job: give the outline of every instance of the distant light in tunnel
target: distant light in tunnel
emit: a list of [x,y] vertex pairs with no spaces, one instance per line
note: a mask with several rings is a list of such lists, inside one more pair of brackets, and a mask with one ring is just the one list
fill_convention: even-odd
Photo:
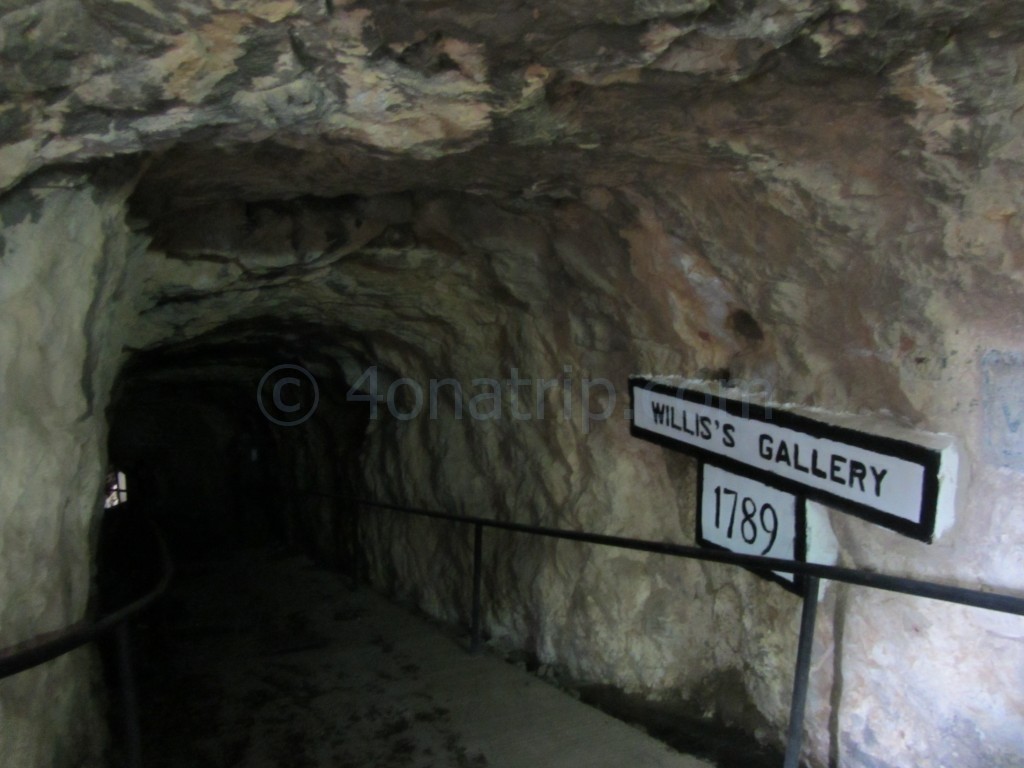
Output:
[[127,481],[126,474],[122,471],[112,471],[107,474],[105,489],[105,495],[104,508],[107,509],[127,502]]

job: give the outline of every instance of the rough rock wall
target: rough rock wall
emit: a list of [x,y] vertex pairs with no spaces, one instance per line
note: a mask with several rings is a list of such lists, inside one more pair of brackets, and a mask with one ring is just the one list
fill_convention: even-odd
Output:
[[[693,462],[628,437],[623,384],[633,370],[721,371],[725,367],[756,394],[771,384],[786,398],[848,411],[889,412],[891,419],[958,434],[971,472],[957,526],[931,547],[835,513],[832,517],[845,563],[961,583],[1014,587],[1018,565],[989,554],[1004,551],[1007,519],[992,517],[1017,475],[993,464],[981,420],[991,410],[979,350],[955,345],[970,325],[926,324],[912,297],[934,301],[942,289],[941,272],[907,276],[905,263],[882,259],[786,280],[788,266],[754,261],[754,249],[812,257],[801,222],[780,213],[728,175],[704,176],[654,200],[628,190],[592,189],[578,199],[501,203],[465,194],[434,194],[382,200],[321,202],[335,226],[356,205],[361,225],[381,233],[366,244],[280,277],[277,264],[296,261],[294,223],[271,228],[284,233],[270,258],[222,245],[231,265],[188,260],[192,232],[162,233],[176,269],[221,275],[231,290],[195,277],[172,282],[208,285],[209,299],[164,304],[148,314],[181,328],[215,326],[225,310],[260,319],[279,306],[301,319],[319,313],[333,324],[318,348],[343,362],[347,381],[378,399],[359,470],[370,497],[526,521],[679,541],[692,541],[695,483]],[[694,711],[741,723],[776,741],[786,718],[799,605],[793,597],[745,573],[563,543],[542,543],[504,534],[487,534],[486,629],[587,681],[610,683],[657,697],[688,697]],[[1019,762],[1019,698],[1005,671],[1020,669],[1019,622],[976,611],[832,587],[820,619],[808,751],[820,764],[837,754],[844,765],[944,765],[954,750],[965,766]],[[467,620],[470,531],[384,515],[364,527],[375,583],[448,620]],[[903,237],[904,208],[883,210],[896,223],[879,225],[877,207],[829,249],[884,253]],[[924,339],[946,339],[945,361],[933,361],[905,338],[893,349],[863,336],[893,334],[891,325],[920,327]],[[764,227],[757,241],[718,242],[734,230],[683,239],[682,233],[731,216]],[[310,208],[297,207],[281,217],[305,221],[302,241],[320,241]],[[456,380],[463,391],[461,419],[449,384],[439,384],[432,412],[431,385]],[[868,267],[883,273],[861,290],[854,279]],[[272,274],[279,290],[243,289]],[[810,298],[783,302],[795,283]],[[994,344],[999,337],[987,335],[967,342]],[[377,228],[367,210],[390,222]],[[584,404],[584,379],[594,397]]]
[[[123,183],[96,188],[81,177],[50,174],[0,201],[2,228],[0,270],[0,400],[4,405],[0,418],[0,576],[0,645],[5,647],[63,627],[84,618],[92,582],[92,526],[102,498],[106,461],[106,425],[104,411],[121,357],[121,325],[136,312],[127,299],[134,293],[127,266],[141,246],[124,225],[124,201],[130,186]],[[105,731],[91,649],[86,648],[0,683],[0,760],[11,766],[99,765]]]
[[[1020,580],[1011,507],[1018,476],[984,458],[994,434],[981,428],[986,411],[1016,407],[1013,392],[985,389],[981,357],[998,336],[974,337],[967,322],[924,324],[912,298],[917,289],[892,260],[853,266],[810,286],[808,303],[740,304],[725,286],[777,295],[793,287],[781,275],[700,281],[652,247],[670,214],[624,217],[634,225],[609,233],[598,214],[577,203],[559,204],[547,228],[510,218],[504,235],[500,217],[476,220],[460,206],[447,234],[463,247],[462,270],[484,249],[501,287],[481,290],[482,295],[516,294],[515,308],[463,304],[447,282],[454,266],[433,258],[424,322],[436,333],[413,332],[428,361],[378,345],[377,358],[399,373],[377,385],[382,396],[399,374],[428,387],[431,377],[452,376],[466,385],[467,400],[488,390],[474,380],[499,379],[504,394],[500,421],[456,420],[450,411],[409,421],[383,417],[372,425],[363,467],[372,496],[524,521],[677,541],[693,541],[695,480],[691,462],[629,438],[623,416],[622,386],[629,370],[695,370],[726,365],[756,390],[771,382],[788,398],[847,411],[890,412],[890,418],[961,436],[971,472],[956,527],[930,547],[833,512],[844,563],[963,584],[989,584],[1012,590]],[[787,713],[799,603],[775,587],[740,572],[570,544],[539,543],[509,534],[487,534],[486,628],[587,680],[606,682],[652,695],[691,698],[693,711],[741,723],[777,742]],[[810,755],[823,765],[833,755],[841,765],[1020,765],[1021,699],[1016,689],[1023,662],[1019,619],[850,588],[831,588],[819,622],[808,738]],[[384,515],[375,542],[376,580],[448,619],[467,620],[470,533]],[[620,398],[612,418],[583,427],[580,398],[583,377],[613,381]],[[539,412],[509,398],[511,367],[532,383],[518,393],[532,399],[539,379],[560,379],[543,419],[514,420],[513,411]],[[522,232],[532,232],[532,251],[562,269],[579,253],[588,253],[587,267],[565,284],[556,272],[523,268]],[[705,355],[672,350],[671,338],[702,332],[720,341]],[[757,246],[779,253],[801,248],[801,232],[793,223]],[[892,349],[862,336],[884,337],[905,324],[924,331]],[[572,370],[573,419],[561,418],[566,366]],[[685,329],[673,327],[672,298],[688,294]],[[914,348],[925,333],[938,335],[942,360]],[[765,221],[772,212],[742,208],[733,201],[732,214],[745,221]],[[939,275],[919,276],[930,302],[942,291]],[[866,268],[883,273],[860,292],[855,279]],[[445,325],[458,326],[457,347],[446,343]],[[739,306],[751,306],[764,325],[743,318]],[[892,244],[870,240],[870,253],[884,253]],[[728,685],[736,671],[744,684],[741,695]],[[1014,430],[1011,422],[988,424],[989,430]],[[694,298],[693,283],[714,287]],[[585,406],[598,414],[605,406],[597,400]],[[510,256],[520,267],[502,269]]]
[[[541,380],[558,379],[541,418],[516,419],[506,385],[501,419],[455,419],[453,411],[372,421],[360,472],[368,492],[400,501],[613,532],[688,541],[693,527],[693,463],[626,437],[621,396],[628,372],[728,374],[760,390],[768,381],[779,399],[841,411],[866,411],[960,438],[967,477],[957,524],[929,547],[834,513],[832,519],[846,564],[1011,589],[1020,586],[1021,377],[1021,8],[1016,2],[601,2],[493,9],[490,4],[282,3],[40,3],[3,7],[0,169],[5,190],[45,166],[140,152],[143,170],[129,220],[151,227],[154,249],[126,264],[126,294],[143,308],[124,333],[136,349],[187,343],[228,326],[243,337],[246,324],[329,359],[353,382],[377,364],[381,391],[404,376],[428,390],[430,378],[456,378],[471,399],[479,378]],[[798,607],[791,597],[744,574],[586,548],[495,537],[487,543],[487,627],[588,679],[696,701],[740,677],[750,708],[717,697],[718,714],[764,721],[766,738],[776,738],[785,713]],[[819,622],[808,750],[817,765],[1020,765],[1024,660],[1019,619],[833,587]],[[465,614],[467,535],[383,517],[368,534],[378,581],[448,619]],[[39,333],[10,336],[5,414],[20,445],[55,446],[101,421],[53,423],[37,402],[59,344],[27,349]],[[99,259],[100,242],[88,247],[49,224],[31,231],[32,249],[51,248],[24,294],[36,302],[73,253]],[[584,377],[608,379],[619,391],[615,416],[584,431],[580,407]],[[94,474],[67,461],[24,486],[41,497],[82,483],[87,500]],[[89,286],[79,278],[62,289],[58,328],[73,327]],[[102,400],[117,364],[108,356],[98,370],[91,397]],[[28,620],[12,585],[2,631]],[[21,549],[5,529],[3,552],[53,554],[51,541]],[[69,536],[68,569],[84,568],[87,548]],[[87,208],[94,192],[39,191]],[[29,735],[25,765],[45,764],[42,743]],[[74,456],[99,465],[100,435]],[[574,396],[573,419],[560,418],[565,384]],[[104,237],[128,237],[108,210]],[[412,387],[397,387],[406,414]],[[309,325],[325,329],[311,346]]]

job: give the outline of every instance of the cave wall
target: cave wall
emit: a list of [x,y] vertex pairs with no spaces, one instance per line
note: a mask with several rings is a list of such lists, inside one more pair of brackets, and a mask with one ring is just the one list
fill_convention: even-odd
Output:
[[[370,496],[528,522],[677,541],[692,542],[696,492],[693,462],[629,437],[622,388],[630,371],[709,371],[725,365],[755,395],[770,384],[778,397],[847,412],[882,413],[889,420],[957,434],[968,467],[957,524],[932,545],[914,542],[833,511],[831,519],[845,564],[963,584],[987,584],[1013,590],[1019,577],[1010,507],[1021,478],[991,456],[990,442],[1013,424],[992,424],[993,396],[1012,408],[1015,395],[986,386],[985,362],[993,346],[1013,349],[1013,324],[1000,335],[974,328],[968,316],[942,314],[931,324],[913,297],[955,302],[957,287],[943,289],[943,270],[908,275],[895,260],[861,258],[832,274],[795,280],[759,261],[765,278],[706,279],[714,288],[694,297],[694,267],[650,244],[669,242],[670,213],[653,201],[631,198],[637,208],[615,214],[574,202],[553,205],[546,227],[520,215],[435,214],[445,204],[434,200],[415,230],[425,235],[441,221],[463,250],[460,267],[483,262],[497,274],[484,296],[513,292],[518,304],[510,309],[464,302],[447,283],[454,265],[434,260],[426,323],[437,330],[425,360],[378,345],[376,358],[427,389],[431,377],[453,376],[466,385],[467,401],[487,389],[465,384],[480,379],[508,380],[514,365],[523,379],[554,379],[572,367],[573,418],[562,418],[561,387],[547,401],[547,417],[516,421],[506,382],[501,420],[457,420],[451,412],[409,420],[382,417],[371,423],[363,467]],[[743,572],[567,543],[536,542],[508,534],[486,534],[486,630],[583,680],[605,682],[657,698],[683,695],[693,712],[739,723],[778,743],[786,720],[799,608],[794,597]],[[808,752],[821,764],[836,755],[843,765],[949,765],[1019,765],[1021,700],[1015,689],[1022,662],[1019,619],[852,588],[831,586],[819,621],[808,729]],[[368,535],[376,582],[447,619],[467,621],[470,531],[384,515]],[[806,231],[752,197],[725,196],[738,220],[779,224],[756,242],[771,253],[800,252]],[[607,377],[620,395],[613,416],[584,428],[579,402],[582,378]],[[864,253],[885,254],[905,237],[903,224],[880,225],[868,217]],[[685,354],[671,338],[702,332],[712,338],[710,354]],[[581,252],[587,264],[567,284],[542,264],[572,267]],[[673,327],[672,297],[687,295],[686,318],[688,329]],[[908,326],[916,330],[893,349],[878,342]],[[810,304],[780,299],[801,282]],[[744,306],[766,325],[736,322]],[[858,292],[857,278],[870,268],[880,272]],[[542,254],[547,258],[535,272],[521,266]],[[460,326],[447,345],[444,325]],[[749,305],[737,296],[746,287],[754,296]],[[535,240],[524,254],[522,231]],[[377,383],[384,395],[393,377]],[[722,248],[711,236],[703,248]],[[422,345],[431,335],[413,331]]]
[[[379,393],[405,377],[428,393],[431,379],[458,380],[466,393],[462,420],[444,396],[436,417],[371,419],[357,468],[321,448],[352,425],[293,427],[278,445],[297,447],[287,473],[298,482],[362,488],[368,496],[551,525],[690,542],[693,530],[693,461],[630,438],[624,413],[626,376],[633,372],[728,377],[775,400],[892,420],[956,436],[965,476],[955,525],[931,546],[830,512],[843,564],[1017,591],[1021,575],[1021,19],[1020,7],[995,0],[972,2],[564,3],[493,11],[470,2],[395,10],[389,3],[37,3],[2,9],[2,644],[75,620],[86,609],[91,523],[97,510],[107,440],[104,410],[117,371],[131,352],[274,337],[265,366],[299,361],[320,377],[337,402],[375,365]],[[794,597],[743,572],[509,535],[487,535],[485,593],[488,634],[533,652],[583,680],[682,699],[776,742],[785,722],[799,606]],[[1022,765],[1024,650],[1019,619],[843,587],[830,586],[818,623],[806,752],[816,766]],[[0,753],[16,765],[74,765],[98,752],[97,705],[85,653],[0,683]],[[364,529],[373,583],[447,620],[466,620],[470,532],[379,514]],[[475,379],[557,380],[540,419],[535,398],[521,420],[504,386],[501,418],[472,419]],[[340,542],[331,506],[319,502],[294,506],[311,542]],[[606,379],[618,397],[608,420],[583,421],[582,379]],[[259,355],[248,354],[246,388],[259,381]],[[573,394],[572,418],[563,418],[563,387]],[[407,414],[412,386],[395,385]]]
[[[957,525],[929,546],[836,513],[830,514],[845,564],[954,582],[1014,588],[1019,567],[1005,548],[1014,524],[1006,511],[1020,477],[991,451],[1000,426],[1008,438],[1013,424],[992,422],[993,402],[1013,408],[1008,390],[992,388],[992,348],[1013,349],[1012,329],[975,328],[970,314],[928,316],[927,303],[956,304],[961,288],[948,259],[930,259],[943,223],[935,208],[926,209],[933,224],[901,260],[870,256],[906,248],[906,217],[921,214],[909,205],[870,209],[840,234],[810,230],[835,264],[815,262],[805,219],[742,175],[706,173],[650,197],[632,190],[590,189],[578,199],[496,201],[458,193],[415,194],[399,200],[335,201],[332,221],[347,220],[353,205],[389,220],[382,229],[356,216],[380,236],[277,284],[277,291],[248,289],[244,309],[223,287],[201,302],[167,302],[152,314],[189,326],[212,326],[223,307],[258,318],[282,305],[301,318],[322,312],[336,327],[313,347],[335,351],[351,401],[379,397],[361,457],[359,477],[368,497],[525,521],[678,541],[692,541],[696,473],[693,461],[628,437],[623,387],[630,371],[671,370],[713,376],[723,371],[752,394],[868,415],[957,435],[966,468]],[[736,722],[777,743],[786,719],[799,603],[777,587],[742,572],[596,548],[488,533],[486,553],[486,630],[500,641],[527,650],[583,681],[609,683],[650,696],[688,700],[691,712]],[[1006,671],[1021,669],[1017,619],[841,587],[831,587],[819,624],[807,749],[819,763],[837,754],[844,765],[942,765],[955,750],[962,765],[1017,761],[1020,701]],[[374,584],[448,621],[467,621],[470,533],[435,523],[375,514],[363,523]],[[195,242],[170,239],[171,269],[219,276],[226,286],[244,286],[251,276],[187,257]],[[271,257],[239,251],[241,261],[270,270],[301,258],[283,236]],[[725,229],[699,231],[706,221],[727,220],[758,222],[759,237],[744,239]],[[430,383],[451,378],[463,387],[462,419],[444,386],[431,414]],[[539,380],[559,382],[545,396],[543,417],[535,399]],[[582,403],[583,380],[604,379],[591,402]],[[584,420],[584,412],[603,414],[612,388],[618,397],[607,419]],[[774,263],[760,254],[795,254],[792,262]],[[310,212],[298,207],[283,216],[309,221]],[[321,504],[325,541],[334,524]],[[508,379],[523,379],[514,403]],[[501,404],[486,396],[497,382]],[[182,275],[175,284],[205,283]]]
[[[4,404],[0,418],[0,574],[0,644],[5,647],[66,626],[85,616],[92,584],[94,525],[102,505],[107,451],[105,409],[121,356],[122,323],[135,314],[128,265],[144,245],[124,224],[124,204],[130,185],[107,180],[99,187],[80,175],[50,174],[0,200],[3,239],[0,260],[0,399]],[[92,648],[88,647],[0,682],[0,759],[9,766],[98,765],[105,742],[105,725]]]

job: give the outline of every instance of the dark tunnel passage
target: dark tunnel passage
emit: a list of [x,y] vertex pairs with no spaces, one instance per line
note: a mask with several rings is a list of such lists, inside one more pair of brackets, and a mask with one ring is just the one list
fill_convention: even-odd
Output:
[[[348,498],[358,496],[533,523],[689,541],[694,523],[695,464],[687,457],[643,451],[630,438],[625,382],[639,359],[708,379],[757,370],[773,342],[718,278],[688,283],[694,264],[672,256],[676,292],[663,297],[651,288],[667,280],[656,243],[676,240],[626,195],[600,195],[589,201],[509,200],[453,191],[260,200],[196,201],[148,176],[128,202],[161,280],[143,312],[160,332],[132,349],[110,391],[108,458],[130,477],[130,504],[106,512],[98,552],[99,605],[109,608],[142,588],[125,584],[155,562],[138,521],[151,518],[165,533],[180,573],[174,590],[137,630],[144,719],[167,767],[257,764],[263,738],[275,743],[268,765],[288,764],[287,744],[305,756],[296,765],[412,766],[431,749],[457,768],[476,765],[469,725],[442,751],[452,733],[435,729],[400,757],[387,750],[407,747],[402,723],[432,723],[430,712],[387,699],[393,679],[426,684],[412,649],[393,666],[391,630],[405,620],[373,623],[389,610],[344,582],[325,583],[323,573],[358,578],[459,636],[468,623],[467,577],[474,565],[467,531],[380,514],[366,522],[357,541]],[[490,651],[690,753],[712,757],[720,768],[776,765],[783,731],[765,715],[765,700],[784,719],[798,602],[725,571],[543,541],[493,536],[484,545],[484,634]],[[330,661],[338,687],[290,655],[345,649],[357,663]],[[304,729],[325,719],[363,735],[332,731],[328,757],[314,754]],[[300,555],[325,568],[320,577],[302,570]],[[347,631],[363,638],[362,651],[347,646]],[[720,625],[731,622],[740,628],[720,642]],[[515,758],[519,743],[488,752]],[[200,727],[203,736],[182,741],[178,734]],[[272,712],[280,705],[292,713],[279,723]]]
[[[100,614],[110,613],[146,593],[160,577],[160,556],[153,537],[154,524],[168,547],[176,572],[171,591],[134,625],[134,650],[141,690],[143,744],[158,748],[147,764],[188,765],[199,759],[194,751],[175,749],[193,738],[166,727],[167,705],[184,714],[179,728],[196,728],[195,695],[188,683],[210,675],[230,661],[191,657],[188,637],[204,631],[195,618],[207,599],[223,600],[226,612],[243,596],[255,570],[284,558],[307,558],[329,573],[354,577],[354,546],[347,499],[357,494],[359,451],[367,424],[366,404],[344,397],[351,389],[330,361],[296,358],[294,344],[260,334],[258,324],[225,329],[226,341],[216,337],[180,347],[165,347],[135,355],[121,371],[109,411],[109,457],[111,469],[127,477],[127,499],[104,510],[98,530],[95,606]],[[112,638],[100,646],[110,699],[114,765],[126,759],[125,735],[118,726],[124,705]],[[274,612],[254,597],[229,631],[253,638],[266,630],[257,620]],[[292,622],[278,631],[301,645],[304,628]],[[294,323],[290,331],[316,340],[318,331]],[[214,749],[214,759],[225,765],[250,763],[232,762]],[[230,588],[209,574],[228,573]],[[295,423],[295,412],[317,417]],[[284,622],[297,615],[279,607]],[[231,698],[231,691],[219,691],[219,698]],[[168,678],[171,667],[182,673]]]
[[[295,323],[287,340],[263,333],[267,321],[231,326],[190,344],[158,348],[132,356],[118,378],[109,412],[111,467],[128,477],[128,501],[105,510],[98,541],[97,606],[106,613],[141,595],[158,576],[158,558],[148,520],[164,535],[177,571],[171,592],[134,625],[132,651],[138,670],[146,764],[162,768],[193,766],[330,766],[390,768],[418,765],[481,768],[493,764],[476,745],[474,728],[450,714],[474,699],[447,681],[426,686],[410,701],[396,679],[416,680],[421,670],[420,636],[435,632],[463,656],[466,641],[463,623],[427,621],[406,593],[396,595],[392,571],[382,584],[385,596],[398,597],[413,614],[398,613],[376,594],[356,588],[368,575],[358,571],[363,557],[347,499],[363,496],[361,450],[371,413],[366,396],[351,387],[333,357],[295,351],[298,336],[317,350],[327,345],[321,330]],[[701,756],[720,768],[766,768],[777,764],[781,755],[739,728],[707,722],[674,705],[651,705],[612,686],[583,685],[549,670],[540,687],[572,691],[573,696],[645,731],[682,752]],[[117,725],[123,710],[113,642],[100,645],[109,692],[113,764],[126,760],[124,738]],[[342,663],[340,686],[322,680],[328,652],[341,647],[364,677]],[[497,656],[536,677],[544,667],[535,654],[505,647]],[[531,751],[518,742],[506,745],[497,765],[529,765]],[[492,671],[477,687],[498,696],[505,681]],[[650,765],[706,766],[680,753]],[[561,729],[576,721],[560,711],[547,719]],[[601,757],[621,766],[615,749]],[[413,645],[394,652],[406,633]],[[510,714],[525,706],[510,696]],[[340,723],[325,736],[323,720]],[[458,571],[458,560],[439,564]]]
[[[160,349],[136,357],[126,366],[118,382],[110,411],[109,455],[112,465],[126,470],[132,479],[131,501],[136,513],[152,518],[164,532],[176,560],[209,558],[232,548],[277,543],[293,546],[344,568],[352,544],[343,540],[343,504],[329,508],[308,492],[350,497],[357,493],[359,451],[368,419],[365,404],[345,398],[350,388],[334,369],[292,357],[271,340],[193,344],[185,349]],[[316,370],[315,379],[294,378],[294,372]],[[296,412],[313,416],[317,417],[292,425]]]

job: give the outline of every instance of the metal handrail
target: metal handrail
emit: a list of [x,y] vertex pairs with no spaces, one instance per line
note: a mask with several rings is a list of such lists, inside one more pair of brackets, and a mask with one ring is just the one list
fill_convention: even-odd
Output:
[[38,635],[26,641],[0,649],[0,680],[40,665],[70,652],[109,633],[114,633],[121,691],[126,750],[126,761],[129,768],[142,768],[142,751],[135,677],[131,657],[129,620],[147,608],[167,590],[174,573],[174,565],[164,537],[154,521],[147,520],[152,529],[157,545],[161,567],[161,578],[154,588],[141,597],[96,620],[78,622],[59,630]]
[[47,662],[96,640],[108,633],[149,606],[165,592],[173,576],[174,568],[165,540],[156,525],[150,521],[155,535],[160,557],[162,576],[156,586],[147,594],[96,620],[76,622],[60,630],[40,634],[25,641],[0,649],[0,680]]
[[[735,565],[766,571],[781,571],[970,606],[1011,614],[1024,616],[1024,596],[982,590],[915,579],[874,571],[742,554],[687,545],[533,525],[410,507],[361,499],[347,499],[354,503],[413,515],[466,523],[486,527],[568,540],[578,541],[691,559]],[[312,493],[319,496],[331,496],[327,494]]]
[[1024,599],[1021,595],[970,588],[847,567],[779,559],[673,543],[548,527],[412,507],[396,504],[311,491],[299,491],[300,494],[325,498],[344,499],[353,504],[355,530],[354,534],[355,576],[359,580],[359,506],[365,506],[399,513],[474,525],[474,535],[471,652],[479,652],[481,645],[482,530],[489,528],[559,539],[576,541],[703,561],[739,566],[765,572],[778,571],[806,576],[785,755],[783,768],[798,768],[802,744],[804,716],[808,689],[814,629],[819,595],[819,581],[823,579],[985,609],[1024,617]]

